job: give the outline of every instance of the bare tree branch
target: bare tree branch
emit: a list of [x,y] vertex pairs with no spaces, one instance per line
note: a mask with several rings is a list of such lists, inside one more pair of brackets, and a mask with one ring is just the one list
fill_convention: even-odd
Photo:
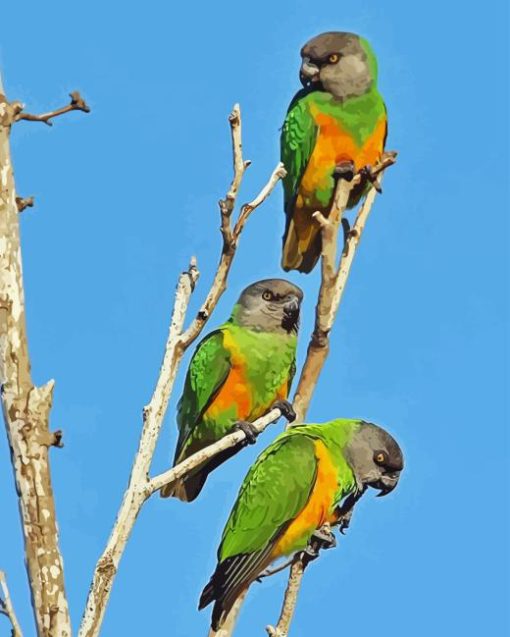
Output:
[[98,635],[118,566],[136,519],[145,499],[141,486],[146,485],[150,466],[177,370],[177,361],[183,356],[179,346],[179,340],[185,318],[187,308],[198,274],[194,259],[190,265],[189,270],[181,275],[178,282],[171,322],[161,369],[151,401],[143,410],[143,427],[138,449],[134,461],[127,489],[107,544],[96,566],[79,634],[85,636]]
[[[25,306],[21,260],[18,208],[10,153],[9,140],[12,124],[20,118],[19,103],[10,104],[2,93],[0,97],[0,375],[2,407],[10,449],[25,545],[26,563],[38,636],[71,637],[71,628],[64,584],[63,564],[58,542],[58,532],[47,448],[56,442],[55,434],[49,433],[49,419],[54,383],[53,379],[41,387],[34,386],[31,376],[25,319]],[[85,110],[81,104],[60,111]]]
[[77,110],[89,113],[90,109],[78,91],[70,92],[71,102],[64,107],[39,115],[31,114],[23,112],[24,106],[21,102],[13,102],[12,106],[14,110],[14,121],[26,120],[27,121],[42,122],[49,126],[53,125],[52,119],[69,112]]
[[[143,412],[143,427],[128,486],[107,544],[96,566],[79,632],[79,637],[96,637],[99,633],[117,569],[137,517],[145,501],[160,488],[170,483],[225,449],[232,448],[246,437],[243,432],[235,432],[188,458],[182,463],[159,476],[149,479],[150,467],[179,365],[186,350],[200,334],[226,287],[227,279],[242,231],[251,213],[265,201],[277,183],[284,175],[283,167],[279,164],[273,172],[268,182],[253,201],[243,206],[233,230],[231,221],[243,175],[249,164],[242,156],[241,117],[239,106],[236,104],[229,118],[233,152],[234,175],[225,198],[219,202],[223,243],[220,259],[212,285],[200,310],[187,329],[183,330],[186,310],[198,276],[197,264],[193,261],[188,271],[181,276],[178,285],[171,325],[162,366],[153,396]],[[253,423],[260,431],[280,417],[281,411],[276,409]]]
[[[183,476],[189,473],[223,451],[234,447],[244,440],[246,436],[244,432],[240,430],[226,435],[218,441],[204,448],[190,456],[185,460],[171,469],[151,479],[146,483],[145,492],[145,496],[148,497],[165,486],[174,482]],[[265,415],[256,420],[251,424],[253,428],[257,433],[261,433],[271,424],[277,421],[282,415],[279,408],[274,408]]]
[[305,565],[299,553],[294,559],[291,566],[283,603],[279,620],[276,629],[270,625],[266,627],[266,631],[270,637],[287,637],[288,632],[294,613],[301,582],[305,569]]
[[253,211],[261,205],[269,196],[278,182],[286,175],[283,164],[279,163],[273,171],[268,181],[254,200],[242,206],[239,217],[233,229],[224,230],[223,223],[224,215],[220,205],[222,220],[222,231],[223,237],[228,236],[228,250],[224,245],[220,259],[211,288],[197,315],[181,338],[181,347],[186,348],[196,339],[217,303],[226,288],[226,282],[238,244],[239,239],[245,225]]
[[0,602],[0,614],[4,615],[9,619],[12,628],[11,633],[11,637],[23,637],[22,631],[16,616],[11,600],[7,584],[5,573],[0,570],[0,587],[1,591]]
[[[384,170],[395,163],[397,154],[393,152],[387,152],[372,172],[376,179],[359,209],[354,225],[347,237],[339,266],[337,267],[337,251],[339,227],[352,189],[360,183],[361,176],[357,175],[351,182],[339,181],[330,213],[326,219],[320,212],[315,212],[314,217],[321,226],[322,239],[321,272],[321,283],[316,311],[316,321],[294,399],[294,408],[297,414],[296,422],[302,422],[305,417],[321,371],[329,351],[329,335],[334,323],[359,242],[376,196]],[[287,637],[294,612],[307,561],[303,554],[297,554],[293,561],[279,619],[276,627],[266,626],[269,637]]]
[[[295,424],[304,420],[322,368],[329,352],[329,335],[334,323],[360,238],[377,193],[375,186],[370,189],[360,209],[353,227],[348,236],[338,269],[337,259],[338,234],[342,218],[345,211],[351,190],[360,182],[362,176],[358,175],[350,182],[340,180],[337,186],[333,203],[329,216],[325,218],[319,211],[314,214],[315,219],[321,226],[322,239],[321,282],[316,310],[315,325],[308,348],[307,355],[294,397],[294,408],[297,414]],[[373,175],[378,175],[377,182],[382,178],[381,172],[396,161],[396,153],[385,153],[382,160],[373,170]]]

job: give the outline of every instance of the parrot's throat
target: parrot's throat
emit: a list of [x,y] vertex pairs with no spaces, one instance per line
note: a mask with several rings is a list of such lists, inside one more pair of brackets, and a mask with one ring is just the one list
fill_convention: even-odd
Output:
[[297,334],[299,327],[299,312],[285,313],[284,312],[284,316],[282,320],[281,326],[288,334],[293,333]]

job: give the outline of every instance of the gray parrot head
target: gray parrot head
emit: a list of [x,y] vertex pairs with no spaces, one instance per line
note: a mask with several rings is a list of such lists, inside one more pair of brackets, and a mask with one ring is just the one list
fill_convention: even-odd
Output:
[[300,307],[303,296],[302,290],[288,281],[281,279],[268,279],[259,281],[250,285],[242,292],[233,312],[232,319],[238,325],[257,331],[294,333],[298,331],[299,323]]
[[345,449],[346,458],[354,473],[358,482],[364,487],[369,486],[379,490],[379,496],[383,496],[389,493],[397,486],[404,463],[403,454],[398,444],[391,435],[377,425],[366,422],[362,422]]
[[376,79],[376,62],[375,57],[367,42],[355,34],[344,32],[326,32],[313,38],[305,44],[301,50],[302,63],[300,71],[300,79],[304,87],[316,88],[330,93],[336,98],[340,100],[362,95],[368,91]]

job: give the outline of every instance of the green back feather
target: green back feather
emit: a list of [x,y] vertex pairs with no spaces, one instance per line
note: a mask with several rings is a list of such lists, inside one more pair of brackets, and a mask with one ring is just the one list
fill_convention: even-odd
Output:
[[198,345],[191,360],[186,377],[183,393],[177,407],[177,422],[179,430],[179,436],[175,456],[176,462],[180,455],[188,438],[217,393],[227,378],[231,367],[231,359],[229,351],[223,346],[223,334],[221,330],[215,330],[205,337]]

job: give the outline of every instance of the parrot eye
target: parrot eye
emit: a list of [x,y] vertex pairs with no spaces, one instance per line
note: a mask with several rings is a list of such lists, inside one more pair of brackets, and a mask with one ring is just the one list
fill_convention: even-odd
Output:
[[385,464],[387,457],[385,452],[381,451],[377,451],[374,455],[374,460],[376,464],[381,465]]
[[336,54],[331,54],[328,59],[328,60],[330,64],[334,64],[338,62],[340,58],[339,54],[338,54],[334,53]]
[[273,295],[269,290],[265,290],[262,294],[262,296],[263,300],[268,301],[274,300],[273,299]]

